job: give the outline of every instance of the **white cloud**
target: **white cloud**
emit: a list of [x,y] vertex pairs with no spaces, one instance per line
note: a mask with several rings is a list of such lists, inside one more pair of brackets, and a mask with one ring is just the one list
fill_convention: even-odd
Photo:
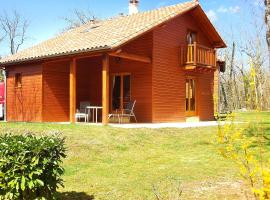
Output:
[[229,12],[228,11],[228,9],[222,6],[220,7],[219,8],[217,11],[223,13]]
[[214,22],[218,20],[218,18],[216,12],[214,10],[210,10],[206,12],[207,15],[212,22]]
[[238,6],[233,6],[227,7],[221,6],[217,11],[217,12],[222,13],[227,13],[234,14],[240,12],[240,7]]
[[234,6],[236,7],[230,7],[229,10],[233,13],[239,13],[240,11],[240,7],[238,6]]

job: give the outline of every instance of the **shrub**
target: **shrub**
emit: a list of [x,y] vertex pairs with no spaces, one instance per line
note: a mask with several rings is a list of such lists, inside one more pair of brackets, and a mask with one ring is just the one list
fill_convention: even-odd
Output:
[[5,135],[0,136],[0,199],[25,199],[29,200],[36,199],[55,199],[56,191],[59,186],[63,186],[63,181],[61,175],[65,172],[62,166],[62,161],[66,156],[65,152],[64,139],[55,134],[48,136],[36,136],[32,134],[18,135],[5,134]]
[[255,200],[263,200],[270,199],[270,159],[268,163],[265,157],[265,153],[263,153],[268,151],[267,142],[268,138],[264,136],[266,132],[263,127],[261,123],[256,122],[252,122],[245,124],[239,124],[235,123],[233,115],[227,117],[227,123],[221,123],[218,129],[217,138],[217,142],[219,151],[222,156],[227,159],[230,159],[236,163],[239,169],[239,173],[243,179],[247,184],[250,188],[253,194]]

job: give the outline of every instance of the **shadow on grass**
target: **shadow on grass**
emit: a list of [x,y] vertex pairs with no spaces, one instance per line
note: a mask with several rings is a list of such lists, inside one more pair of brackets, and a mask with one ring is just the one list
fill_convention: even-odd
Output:
[[58,193],[58,195],[57,195],[59,200],[92,200],[96,199],[94,197],[94,195],[89,195],[83,192],[78,192],[73,191],[69,192]]

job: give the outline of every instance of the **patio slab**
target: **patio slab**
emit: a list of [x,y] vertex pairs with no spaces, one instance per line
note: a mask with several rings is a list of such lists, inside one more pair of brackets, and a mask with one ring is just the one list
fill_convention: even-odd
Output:
[[173,123],[147,123],[129,124],[109,124],[109,126],[119,128],[126,128],[130,129],[143,128],[157,129],[162,128],[190,128],[205,127],[218,126],[218,122],[216,121],[207,121],[203,122],[191,122]]

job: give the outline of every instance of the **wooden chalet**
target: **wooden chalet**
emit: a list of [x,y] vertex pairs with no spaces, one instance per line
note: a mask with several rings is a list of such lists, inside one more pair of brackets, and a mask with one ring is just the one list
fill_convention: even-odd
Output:
[[98,22],[90,22],[77,28],[68,31],[53,38],[0,60],[0,66],[7,70],[7,121],[44,122],[74,122],[76,110],[82,101],[89,101],[91,105],[102,106],[102,113],[99,119],[104,124],[108,124],[108,114],[117,109],[123,109],[129,101],[136,100],[135,112],[138,122],[144,123],[173,122],[184,122],[187,118],[195,116],[202,120],[210,120],[214,119],[215,100],[218,95],[217,88],[219,69],[217,62],[217,49],[227,47],[197,1],[188,2],[130,15],[116,17]]

